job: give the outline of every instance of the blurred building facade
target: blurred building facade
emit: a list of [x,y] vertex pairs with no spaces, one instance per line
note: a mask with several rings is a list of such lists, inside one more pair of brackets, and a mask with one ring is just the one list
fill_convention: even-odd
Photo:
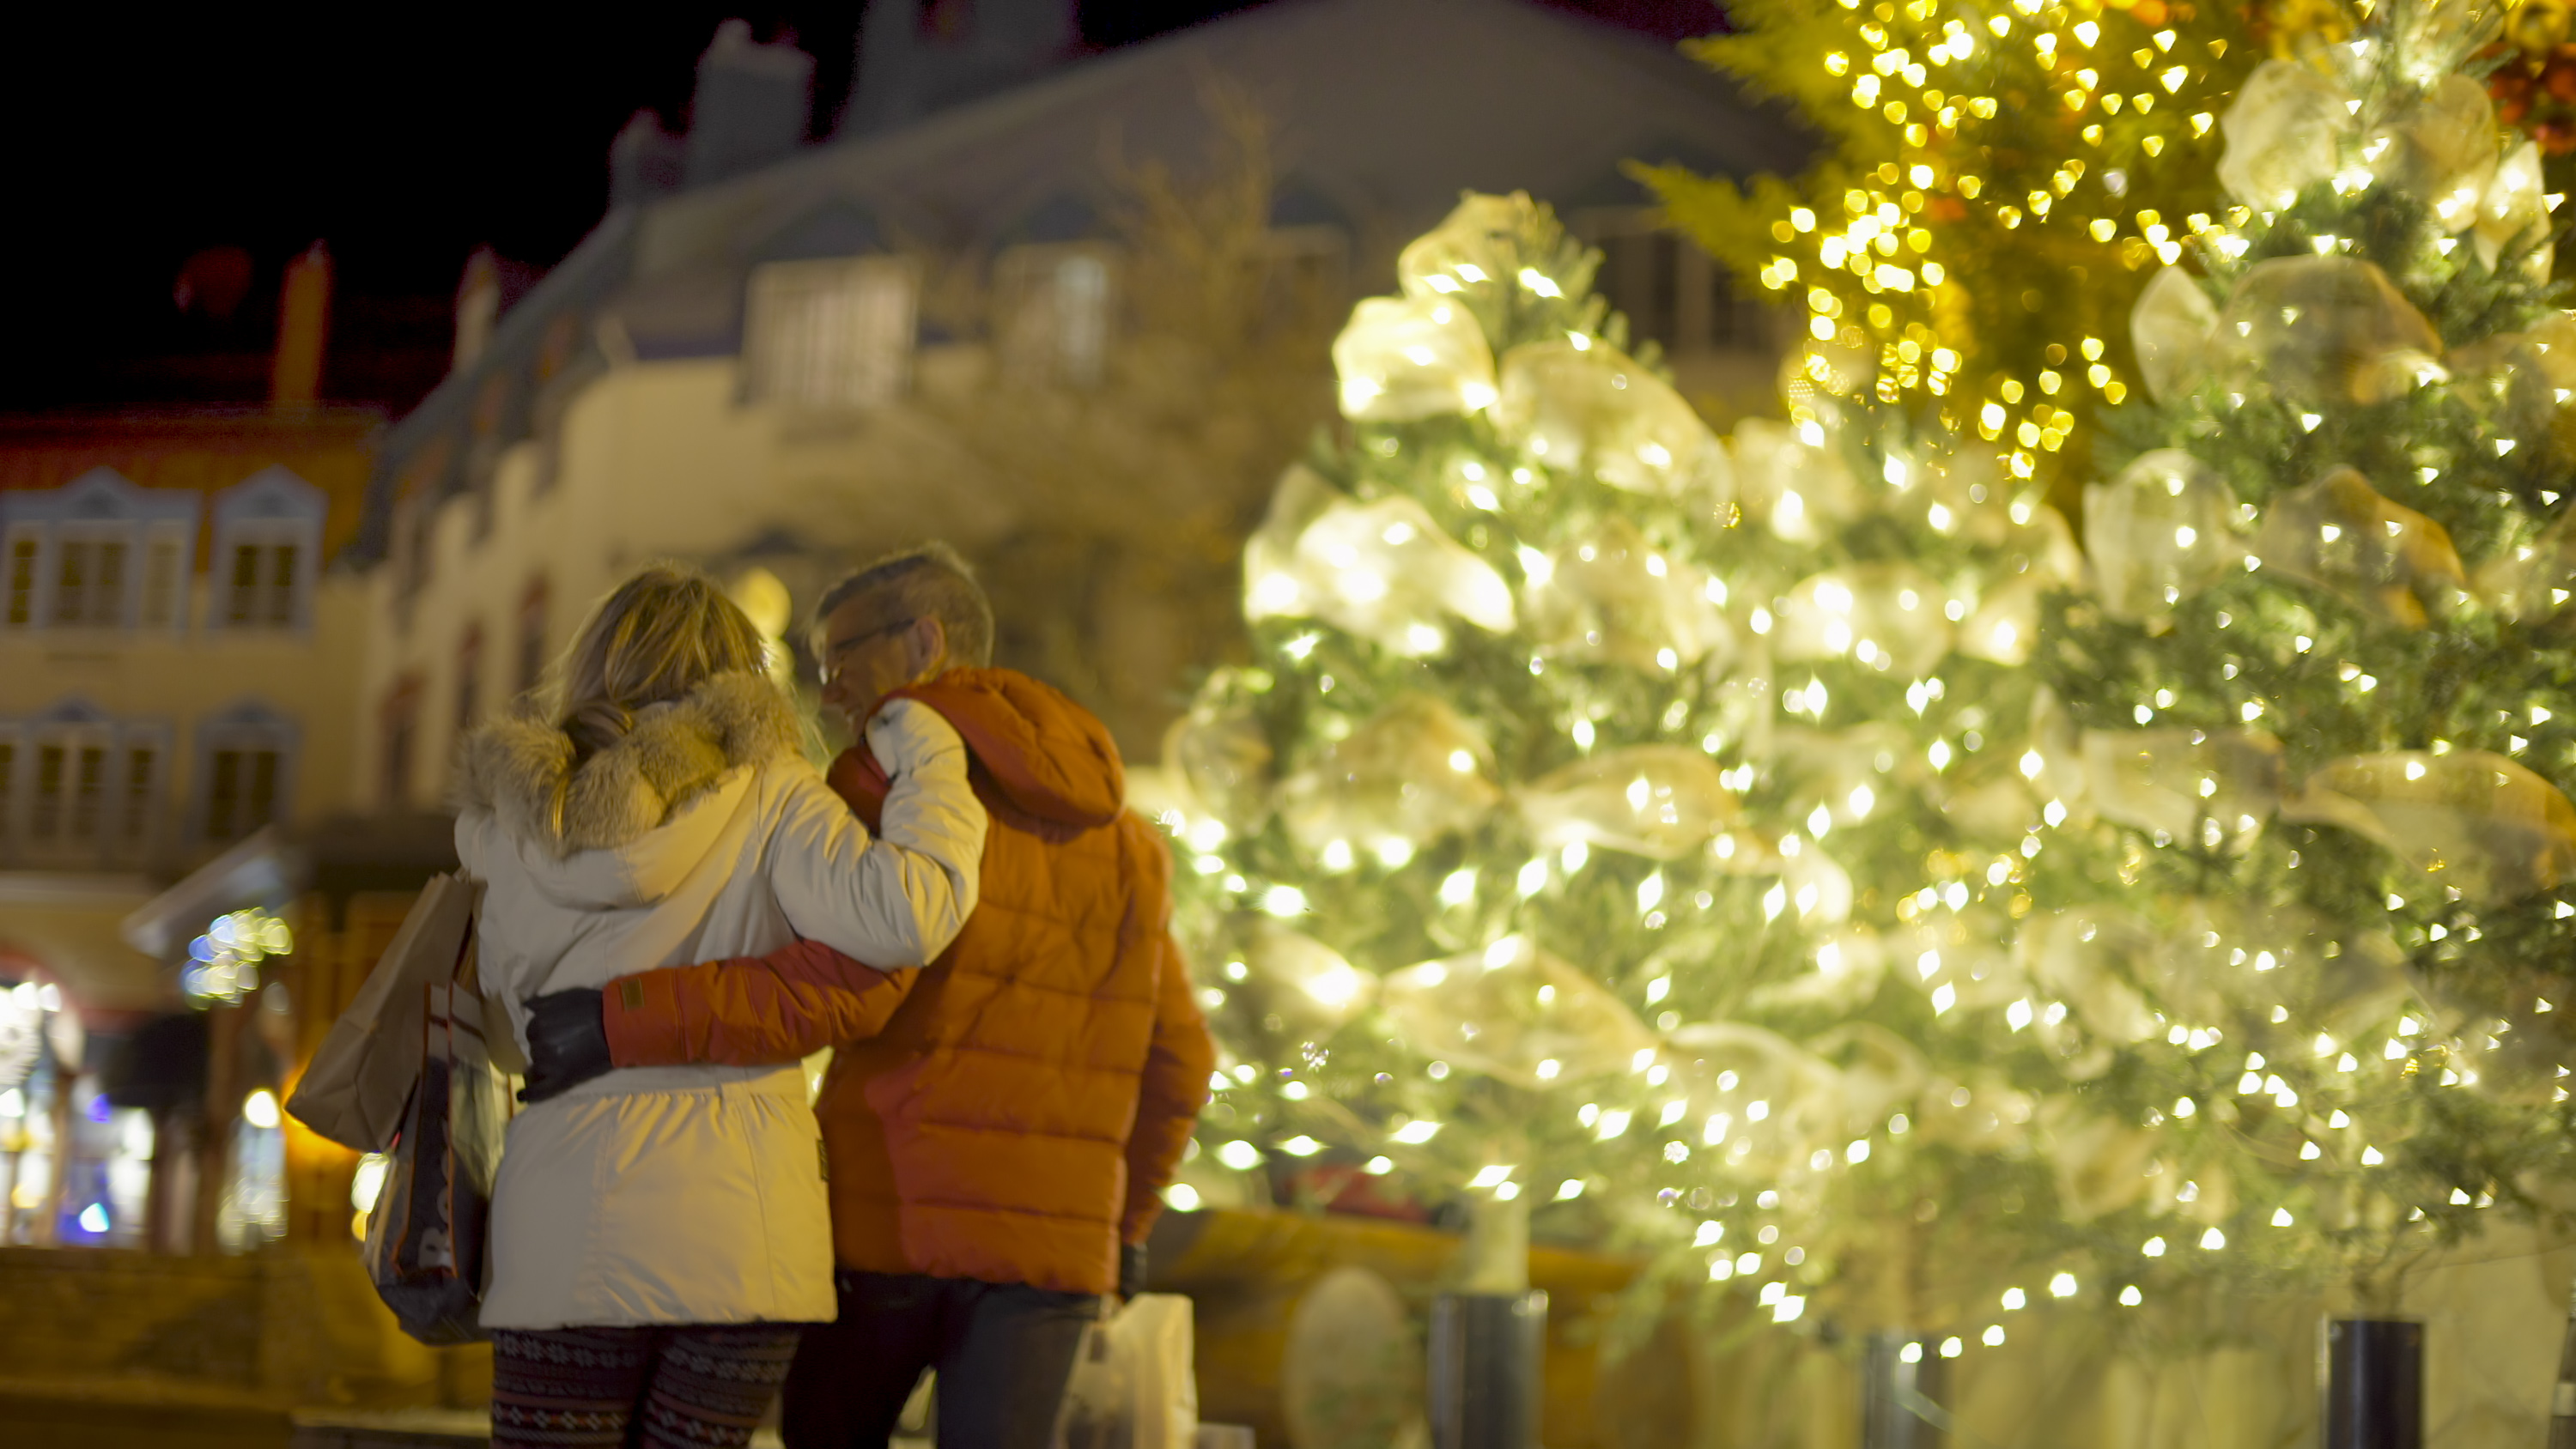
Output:
[[[1326,329],[1311,356],[1313,415],[1215,528],[1219,596],[1171,585],[1151,547],[1051,547],[1064,504],[970,462],[954,421],[1033,344],[1065,391],[1077,393],[1122,343],[1121,178],[1204,165],[1212,81],[1257,107],[1273,136],[1269,230],[1287,269],[1322,285],[1335,318],[1355,294],[1391,290],[1394,252],[1472,190],[1532,192],[1607,250],[1607,282],[1639,334],[1659,341],[1686,389],[1715,406],[1769,390],[1776,351],[1769,315],[1739,299],[1699,252],[1660,231],[1624,162],[1675,161],[1731,176],[1795,167],[1805,144],[1782,122],[1664,45],[1515,0],[1287,0],[1113,54],[1070,62],[1071,7],[1056,0],[985,0],[934,7],[871,6],[841,136],[811,147],[781,118],[805,114],[811,62],[729,24],[705,57],[687,136],[640,115],[612,148],[613,206],[596,231],[506,314],[435,393],[387,435],[360,545],[371,561],[354,792],[388,810],[436,801],[456,738],[478,715],[533,684],[594,599],[641,561],[674,556],[714,568],[781,627],[841,566],[929,535],[950,538],[1009,585],[1001,660],[1056,679],[1105,716],[1130,754],[1150,753],[1195,669],[1214,661],[1234,614],[1231,551],[1258,516],[1268,480],[1330,411]],[[1145,515],[1186,505],[1189,478],[1155,478],[1149,457],[1103,509]],[[961,274],[1009,309],[962,320],[940,302]]]
[[[208,1091],[210,1061],[218,1085],[275,1078],[286,1037],[260,1025],[256,961],[290,939],[258,913],[286,904],[288,883],[237,867],[285,827],[351,808],[350,729],[365,633],[360,579],[325,563],[356,540],[384,420],[378,412],[315,403],[328,311],[330,262],[319,246],[289,267],[270,406],[0,418],[0,1242],[192,1247],[261,1233],[276,1173],[259,1166],[274,1140],[234,1150],[239,1104]],[[243,931],[220,952],[207,936]]]

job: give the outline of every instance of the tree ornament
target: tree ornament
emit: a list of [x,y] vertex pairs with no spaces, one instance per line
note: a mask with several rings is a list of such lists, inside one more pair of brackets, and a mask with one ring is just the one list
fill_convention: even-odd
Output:
[[1771,782],[1780,791],[1789,817],[1805,821],[1821,805],[1836,826],[1857,824],[1877,808],[1872,794],[1859,797],[1869,808],[1855,807],[1855,791],[1901,788],[1913,782],[1898,767],[1918,751],[1913,735],[1901,725],[1882,720],[1830,731],[1790,726],[1777,730],[1768,753]]
[[1707,574],[1662,553],[1626,518],[1611,514],[1585,537],[1548,555],[1524,554],[1526,583],[1519,602],[1526,629],[1547,658],[1605,662],[1669,675],[1714,653],[1722,660],[1732,656],[1733,641],[1725,618],[1712,600]]
[[1772,636],[1774,651],[1781,660],[1818,660],[1851,656],[1872,667],[1902,676],[1924,676],[1952,647],[1953,631],[1945,612],[1952,599],[1949,591],[1920,569],[1904,561],[1849,564],[1802,580],[1780,600]]
[[[2495,269],[2506,248],[2522,243],[2533,247],[2523,266],[2530,280],[2543,283],[2550,278],[2555,248],[2547,244],[2549,217],[2541,150],[2537,142],[2526,141],[2499,163],[2474,212],[2474,245],[2483,264]],[[2534,239],[2535,229],[2543,234]]]
[[2570,38],[2570,0],[2521,0],[2507,12],[2503,22],[2503,39],[2527,56],[2546,57]]
[[2135,1044],[2162,1031],[2140,990],[2127,978],[2130,963],[2150,960],[2160,944],[2155,932],[2136,914],[2111,905],[2032,914],[2024,921],[2014,943],[2014,960],[2024,975],[2046,993],[2066,1003],[2088,1031],[2112,1044]]
[[1300,464],[1287,470],[1264,525],[1246,545],[1247,618],[1315,617],[1404,657],[1437,654],[1448,645],[1442,617],[1453,615],[1492,633],[1512,629],[1516,615],[1509,587],[1491,565],[1444,534],[1420,502],[1400,494],[1360,504]]
[[1787,909],[1800,921],[1814,927],[1838,926],[1850,918],[1855,891],[1849,872],[1816,843],[1793,836],[1784,840],[1781,852],[1781,884]]
[[2026,1141],[2037,1103],[2030,1094],[2012,1086],[1999,1072],[1981,1072],[1971,1084],[1936,1075],[1926,1083],[1914,1116],[1919,1128],[1930,1141],[1978,1153],[2003,1154],[2016,1150]]
[[1353,966],[1337,951],[1310,936],[1272,922],[1262,921],[1253,924],[1244,957],[1253,978],[1268,988],[1267,1004],[1305,1029],[1321,1034],[1333,1031],[1369,1007],[1379,991],[1378,978]]
[[2111,483],[2086,485],[2083,516],[2096,589],[2105,609],[2117,619],[2152,620],[2168,616],[2175,604],[2243,570],[2245,547],[2239,532],[2240,507],[2216,471],[2181,449],[2158,449],[2135,458]]
[[1904,1110],[1918,1098],[1929,1075],[1922,1053],[1910,1042],[1890,1030],[1867,1021],[1850,1021],[1817,1035],[1805,1045],[1808,1052],[1837,1071],[1845,1117],[1840,1126],[1858,1136],[1879,1129],[1893,1112]]
[[2148,963],[2159,1007],[2168,1017],[2196,1023],[2224,1021],[2235,1015],[2287,1005],[2298,1021],[2316,1024],[2341,1039],[2380,1025],[2400,1006],[2408,988],[2403,973],[2404,956],[2384,930],[2337,923],[2311,909],[2287,903],[2251,903],[2235,898],[2194,897],[2166,903],[2165,914],[2173,923]]
[[1213,681],[1189,711],[1172,725],[1163,743],[1166,768],[1184,783],[1192,799],[1222,822],[1230,834],[1244,834],[1256,829],[1267,814],[1273,749],[1256,715],[1229,700],[1221,682]]
[[2042,597],[2062,584],[2035,571],[2013,576],[1984,591],[1973,612],[1958,627],[1954,648],[1959,654],[2009,667],[2019,667],[2027,662],[2038,634]]
[[2220,123],[2227,146],[2215,170],[2219,180],[2237,199],[2258,210],[2284,210],[2311,184],[2332,177],[2340,168],[2340,149],[2354,126],[2347,93],[2332,78],[2307,65],[2282,58],[2265,62],[2248,78]]
[[1532,231],[1542,209],[1525,194],[1497,195],[1471,193],[1433,230],[1408,243],[1398,258],[1397,273],[1401,289],[1408,297],[1433,298],[1514,285],[1522,263],[1520,238]]
[[1361,300],[1332,346],[1332,357],[1339,380],[1341,412],[1353,422],[1411,422],[1433,417],[1475,413],[1493,404],[1497,395],[1494,360],[1481,327],[1463,304],[1436,297],[1380,297]]
[[2381,496],[2357,470],[2343,465],[2316,482],[2276,498],[2265,513],[2252,550],[2264,567],[2325,589],[2373,617],[2411,629],[2425,628],[2431,616],[2446,616],[2464,593],[2464,570],[2446,531],[2431,519]]
[[2051,504],[2029,504],[2020,521],[2013,521],[2009,509],[2005,510],[2006,523],[1997,542],[2006,552],[2001,566],[2016,574],[2025,572],[2047,582],[2071,588],[2081,588],[2089,578],[2085,554],[2076,544],[2073,530],[2062,513]]
[[1384,978],[1383,1009],[1411,1050],[1525,1089],[1539,1090],[1631,1069],[1638,1053],[1652,1051],[1656,1038],[1627,1007],[1579,969],[1514,934],[1480,949],[1403,968]]
[[2576,807],[2548,781],[2507,757],[2480,749],[2443,752],[2399,751],[2341,757],[2308,776],[2302,795],[2283,810],[2285,818],[2336,824],[2378,842],[2427,876],[2427,887],[2449,887],[2477,904],[2508,904],[2576,877]]
[[2251,396],[2267,393],[2289,403],[2314,407],[2387,402],[2443,375],[2437,361],[2443,347],[2431,324],[2376,264],[2356,258],[2332,255],[2278,258],[2251,267],[2230,296],[2214,337],[2213,358],[2219,377],[2230,389]]
[[2170,404],[2191,392],[2209,372],[2214,335],[2219,322],[2219,311],[2195,278],[2176,265],[2162,268],[2142,292],[2131,314],[2132,345],[2151,398]]
[[1441,699],[1419,692],[1401,695],[1383,711],[1325,750],[1310,767],[1289,778],[1279,790],[1278,809],[1292,837],[1302,849],[1319,853],[1337,841],[1347,849],[1402,855],[1450,833],[1475,828],[1500,802],[1490,748],[1481,733]]
[[1539,844],[1552,850],[1579,843],[1670,862],[1700,850],[1741,814],[1735,795],[1724,786],[1717,767],[1702,750],[1679,745],[1643,745],[1604,751],[1551,772],[1518,793],[1515,802]]
[[1769,419],[1751,418],[1739,423],[1733,437],[1735,489],[1743,511],[1784,540],[1800,543],[1819,542],[1829,530],[1860,512],[1862,492],[1839,452],[1804,440],[1788,425]]
[[2394,8],[2390,16],[2393,42],[2399,55],[2450,55],[2465,56],[2492,42],[2500,31],[2505,6],[2484,0],[2428,0],[2424,3]]
[[1816,1146],[1842,1137],[1849,1129],[1852,1114],[1839,1072],[1826,1061],[1775,1032],[1739,1022],[1719,1021],[1686,1025],[1671,1033],[1672,1056],[1688,1062],[1676,1065],[1675,1082],[1687,1103],[1683,1119],[1698,1126],[1697,1139],[1735,1168],[1767,1176],[1804,1161]]
[[1667,384],[1601,339],[1576,336],[1524,344],[1503,356],[1499,398],[1493,410],[1494,426],[1552,469],[1576,476],[1589,476],[1625,491],[1669,497],[1695,493],[1721,503],[1732,495],[1734,480],[1722,445],[1688,403]]
[[2131,731],[2085,731],[2081,743],[2088,800],[2102,817],[2170,839],[2201,841],[2204,821],[2217,823],[2223,839],[2244,839],[2275,813],[2286,793],[2284,753],[2278,738],[2256,728],[2213,731],[2172,728]]
[[2361,148],[2378,180],[2429,202],[2444,230],[2457,233],[2480,219],[2480,201],[2497,166],[2496,126],[2493,105],[2484,86],[2469,76],[2453,73],[2423,92],[2414,104],[2394,120],[2377,129]]
[[2087,1223],[2130,1206],[2146,1195],[2160,1139],[2156,1134],[2084,1107],[2071,1098],[2053,1097],[2040,1104],[2037,1115],[2044,1151],[2052,1168],[2059,1202],[2070,1222]]
[[2519,545],[2481,567],[2477,576],[2478,592],[2507,617],[2528,623],[2556,620],[2567,611],[2569,603],[2576,598],[2576,513],[2563,513],[2528,543]]

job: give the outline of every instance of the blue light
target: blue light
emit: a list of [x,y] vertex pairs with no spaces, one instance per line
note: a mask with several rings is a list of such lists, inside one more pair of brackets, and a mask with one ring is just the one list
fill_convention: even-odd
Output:
[[215,958],[216,948],[207,936],[202,935],[190,941],[189,954],[196,960],[210,962]]
[[77,1219],[79,1226],[85,1231],[92,1234],[105,1234],[110,1228],[110,1219],[104,1203],[94,1202],[83,1209]]
[[104,1124],[110,1121],[112,1108],[108,1098],[102,1094],[93,1097],[87,1105],[86,1114],[92,1123]]

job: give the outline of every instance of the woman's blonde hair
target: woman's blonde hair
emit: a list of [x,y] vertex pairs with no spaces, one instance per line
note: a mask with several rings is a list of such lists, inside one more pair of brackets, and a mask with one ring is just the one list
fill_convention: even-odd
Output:
[[587,620],[559,665],[556,693],[558,725],[573,741],[576,763],[625,736],[633,727],[637,710],[683,697],[711,678],[730,672],[763,672],[765,647],[758,630],[712,578],[687,566],[659,562],[643,568],[607,596]]

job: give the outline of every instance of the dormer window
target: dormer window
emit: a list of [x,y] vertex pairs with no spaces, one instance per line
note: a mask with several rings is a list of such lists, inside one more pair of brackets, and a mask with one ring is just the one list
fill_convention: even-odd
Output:
[[1651,340],[1675,358],[1718,352],[1763,352],[1775,346],[1771,310],[1756,292],[1740,292],[1727,270],[1695,245],[1661,223],[1660,213],[1648,208],[1616,208],[1588,212],[1578,217],[1576,230],[1603,253],[1595,284],[1614,310],[1627,317],[1631,348]]
[[1095,242],[1020,246],[1002,254],[995,268],[1004,364],[1024,379],[1082,387],[1096,383],[1103,373],[1112,321],[1112,264],[1108,248]]
[[816,409],[869,406],[890,401],[907,389],[916,336],[918,273],[912,261],[894,256],[772,262],[758,268],[751,277],[743,360],[746,399]]
[[59,531],[51,619],[56,627],[115,627],[124,624],[130,530],[116,527],[66,525]]
[[222,620],[227,628],[290,628],[296,621],[300,565],[298,541],[291,539],[236,539],[231,542],[224,565]]
[[222,631],[249,633],[294,631],[308,626],[326,501],[319,489],[282,467],[270,467],[217,496],[215,507],[209,626]]
[[200,504],[193,491],[142,489],[111,469],[97,468],[59,489],[17,491],[0,498],[0,630],[174,628],[184,622],[188,552],[194,539]]
[[37,618],[42,542],[39,530],[31,525],[11,529],[5,540],[5,600],[0,600],[0,624],[12,629],[32,627]]

